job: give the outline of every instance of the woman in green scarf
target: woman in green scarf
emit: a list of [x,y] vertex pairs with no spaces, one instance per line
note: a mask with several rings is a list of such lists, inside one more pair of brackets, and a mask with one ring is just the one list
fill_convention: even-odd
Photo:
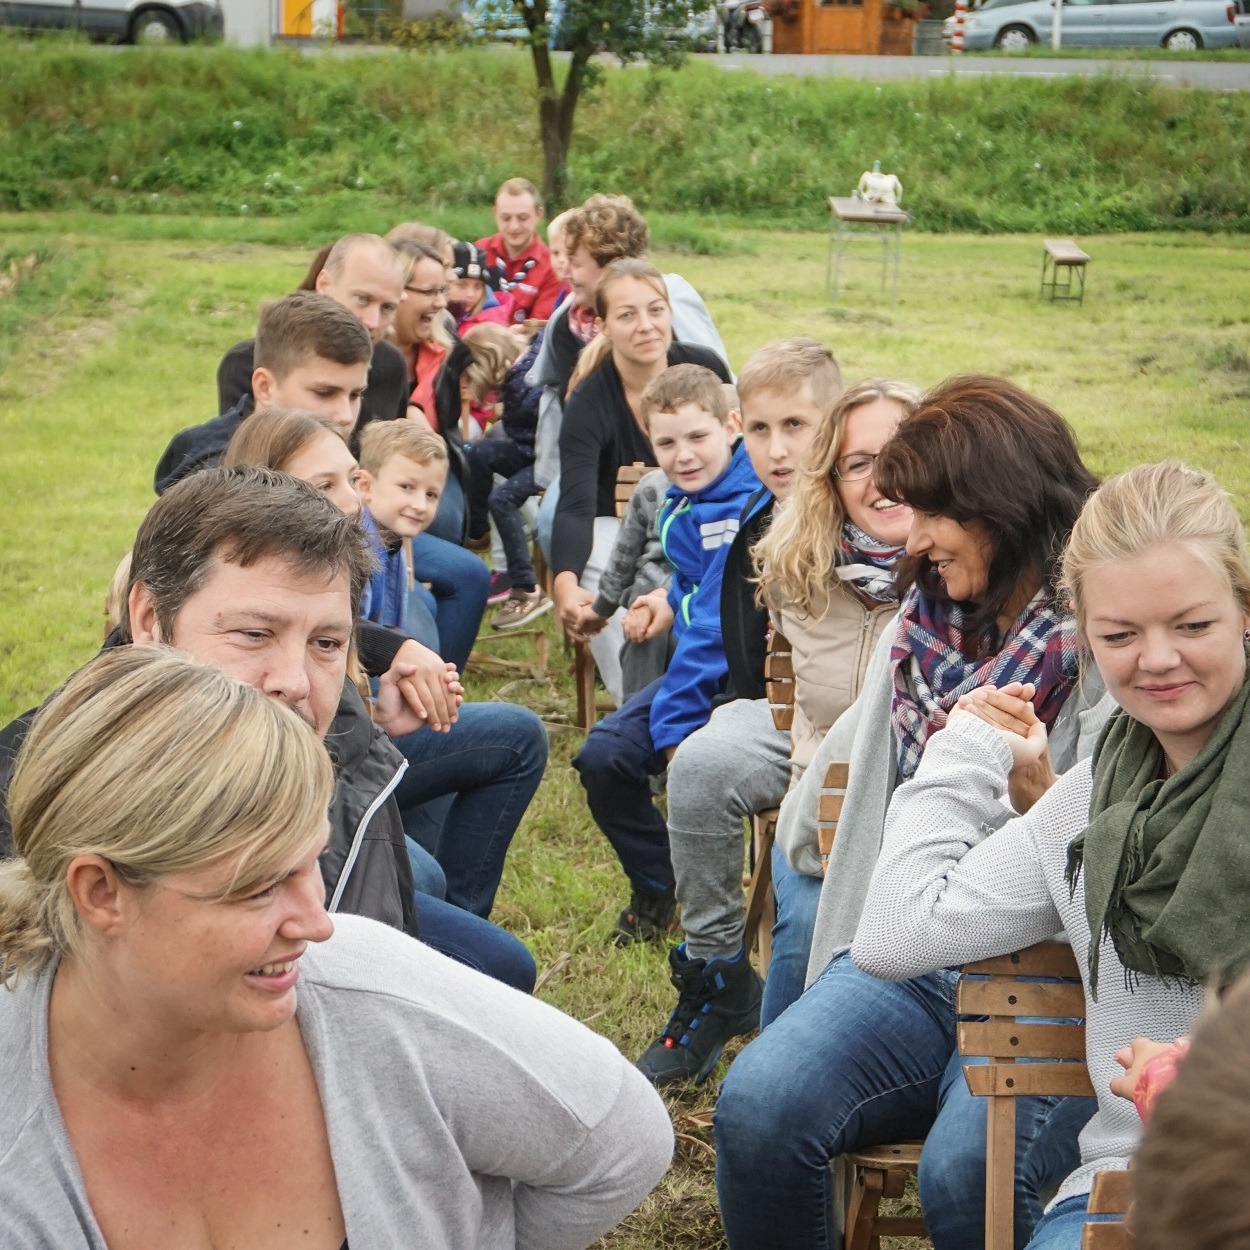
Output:
[[1120,1070],[1115,1056],[1143,1035],[1170,1042],[1187,1031],[1200,1010],[1205,982],[1228,980],[1250,965],[1250,724],[1246,640],[1250,625],[1250,570],[1242,527],[1227,496],[1209,476],[1171,463],[1137,468],[1106,483],[1087,502],[1065,551],[1063,586],[1072,601],[1081,636],[1118,708],[1102,731],[1092,757],[1061,776],[1029,812],[990,833],[1014,772],[1032,767],[1045,750],[1045,729],[1032,713],[1029,687],[978,692],[930,742],[915,776],[892,798],[881,855],[851,954],[862,969],[885,979],[900,979],[1012,951],[1066,932],[1082,969],[1087,993],[1087,1060],[1100,1107],[1081,1136],[1082,1161],[1034,1232],[1027,1250],[1078,1250],[1094,1173],[1127,1166],[1141,1131],[1136,1109],[1110,1090]]

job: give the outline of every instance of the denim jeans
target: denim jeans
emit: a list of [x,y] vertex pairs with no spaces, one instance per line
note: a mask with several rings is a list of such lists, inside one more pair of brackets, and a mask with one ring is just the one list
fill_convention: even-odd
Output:
[[560,494],[560,484],[558,476],[545,490],[539,508],[535,528],[535,539],[549,565],[551,561],[551,545],[553,528]]
[[[404,819],[405,831],[436,857],[446,876],[446,901],[484,918],[490,913],[510,841],[543,775],[549,750],[546,730],[534,712],[516,705],[485,703],[462,705],[457,722],[444,734],[426,728],[393,740],[410,764],[394,793]],[[428,844],[431,826],[413,810],[441,796],[455,795],[433,846]]]
[[533,464],[525,466],[492,489],[488,499],[489,513],[494,522],[504,550],[504,560],[512,588],[527,591],[535,590],[537,583],[529,541],[521,506],[536,493]]
[[483,561],[475,554],[425,532],[412,540],[415,581],[419,584],[409,597],[428,602],[422,582],[430,583],[435,605],[435,618],[440,644],[439,655],[463,671],[478,631],[485,608],[491,575]]
[[466,512],[466,506],[464,492],[459,479],[454,471],[449,468],[443,493],[434,519],[426,533],[458,546],[462,543]]
[[[920,1197],[934,1250],[983,1250],[987,1102],[968,1093],[956,1047],[955,971],[942,971],[904,982],[880,981],[862,972],[844,951],[832,960],[819,979],[736,1059],[722,1087],[714,1121],[719,1201],[731,1250],[783,1246],[833,1250],[836,1243],[830,1163],[841,1154],[874,1145],[926,1138],[919,1174]],[[1041,1195],[1079,1165],[1077,1135],[1096,1108],[1094,1099],[1024,1098],[1017,1101],[1017,1152],[1015,1198],[1015,1246],[1025,1247],[1042,1212]]]
[[511,934],[489,922],[437,898],[417,892],[415,901],[420,937],[425,944],[454,960],[524,993],[531,993],[536,980],[537,970],[533,957],[523,943]]
[[410,836],[406,836],[406,841],[409,861],[412,869],[415,889],[416,893],[444,900],[446,895],[446,877],[436,859],[419,843]]
[[442,655],[436,619],[437,603],[433,596],[418,582],[408,597],[404,633],[437,654]]
[[1080,1194],[1063,1200],[1044,1215],[1034,1231],[1033,1237],[1026,1250],[1080,1250],[1084,1225],[1088,1223],[1107,1223],[1120,1221],[1124,1217],[1117,1215],[1092,1215],[1087,1212],[1088,1194]]
[[[533,590],[535,580],[526,532],[519,510],[524,501],[537,492],[533,475],[533,453],[506,438],[487,438],[471,445],[465,450],[470,472],[469,495],[469,534],[476,537],[487,533],[490,519],[494,520],[504,546],[506,563],[514,587]],[[497,486],[493,485],[496,474],[508,480]]]
[[823,879],[797,872],[790,866],[779,846],[774,843],[771,858],[773,886],[776,903],[776,922],[773,927],[771,955],[765,983],[760,1022],[761,1030],[773,1023],[803,992]]
[[664,773],[667,760],[652,744],[649,721],[651,705],[663,679],[657,679],[592,728],[573,764],[581,777],[592,816],[613,847],[632,884],[657,893],[675,885],[666,822],[653,801],[648,778]]

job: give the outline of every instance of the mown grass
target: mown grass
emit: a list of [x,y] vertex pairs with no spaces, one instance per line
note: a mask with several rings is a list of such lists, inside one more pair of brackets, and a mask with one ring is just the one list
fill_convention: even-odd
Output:
[[[662,267],[681,271],[704,293],[736,365],[769,337],[807,332],[833,345],[849,381],[880,373],[931,383],[952,372],[977,369],[1005,373],[1044,396],[1073,421],[1090,463],[1101,473],[1171,455],[1214,470],[1250,516],[1250,239],[1188,235],[1104,237],[1085,241],[1094,258],[1085,307],[1046,304],[1036,297],[1040,247],[1035,240],[964,235],[907,237],[904,244],[900,303],[893,311],[880,299],[878,266],[861,259],[847,268],[844,298],[836,307],[824,297],[824,236],[721,229],[715,236],[732,257],[660,254]],[[0,718],[40,699],[98,646],[104,587],[150,501],[153,462],[174,430],[213,414],[215,365],[223,349],[251,331],[258,302],[290,288],[306,267],[307,249],[254,241],[257,223],[238,223],[240,239],[231,241],[219,220],[181,222],[185,238],[136,237],[151,223],[100,218],[98,234],[84,218],[43,216],[33,234],[31,217],[0,217],[0,230],[16,252],[45,258],[14,309],[0,301],[0,444]],[[554,643],[550,677],[478,666],[469,671],[470,694],[527,702],[553,724],[551,766],[510,853],[495,917],[531,945],[543,974],[542,996],[612,1039],[633,1059],[652,1040],[673,1004],[661,950],[615,951],[607,939],[626,890],[611,851],[590,820],[569,761],[577,747],[567,657]],[[710,1250],[721,1247],[706,1116],[715,1101],[712,1085],[669,1099],[680,1138],[677,1164],[659,1190],[607,1243],[614,1250]],[[532,641],[519,637],[489,648],[514,662],[532,658]]]
[[[600,190],[628,192],[646,209],[771,226],[819,227],[829,193],[848,192],[875,158],[901,177],[920,230],[1092,231],[1250,227],[1249,94],[1178,90],[1127,74],[1047,80],[940,76],[913,82],[876,84],[845,79],[768,77],[691,62],[677,72],[605,68],[602,83],[580,106],[570,168],[572,199]],[[456,217],[459,210],[486,206],[503,177],[541,172],[530,62],[523,51],[477,47],[437,53],[326,54],[227,48],[105,49],[60,42],[0,40],[0,209],[89,209],[95,213],[214,214],[239,217],[298,215],[324,224],[326,234],[368,215]]]

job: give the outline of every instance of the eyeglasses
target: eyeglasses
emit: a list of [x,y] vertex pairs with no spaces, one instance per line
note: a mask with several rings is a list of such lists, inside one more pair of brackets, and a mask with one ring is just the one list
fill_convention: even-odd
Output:
[[444,285],[440,287],[431,287],[425,288],[409,286],[405,286],[405,291],[423,296],[430,299],[440,296],[446,297],[450,290],[450,285]]
[[873,473],[877,454],[855,453],[846,456],[840,457],[834,462],[833,470],[836,477],[843,481],[853,481],[860,480],[870,477]]

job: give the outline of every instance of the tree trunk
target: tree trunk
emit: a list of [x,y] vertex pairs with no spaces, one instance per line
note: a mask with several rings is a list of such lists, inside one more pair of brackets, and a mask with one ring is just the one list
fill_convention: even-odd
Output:
[[542,192],[545,209],[549,217],[566,208],[568,192],[567,160],[573,132],[574,119],[591,50],[580,47],[573,53],[562,91],[557,92],[549,48],[544,44],[531,47],[538,88],[539,124],[544,156],[544,168]]

